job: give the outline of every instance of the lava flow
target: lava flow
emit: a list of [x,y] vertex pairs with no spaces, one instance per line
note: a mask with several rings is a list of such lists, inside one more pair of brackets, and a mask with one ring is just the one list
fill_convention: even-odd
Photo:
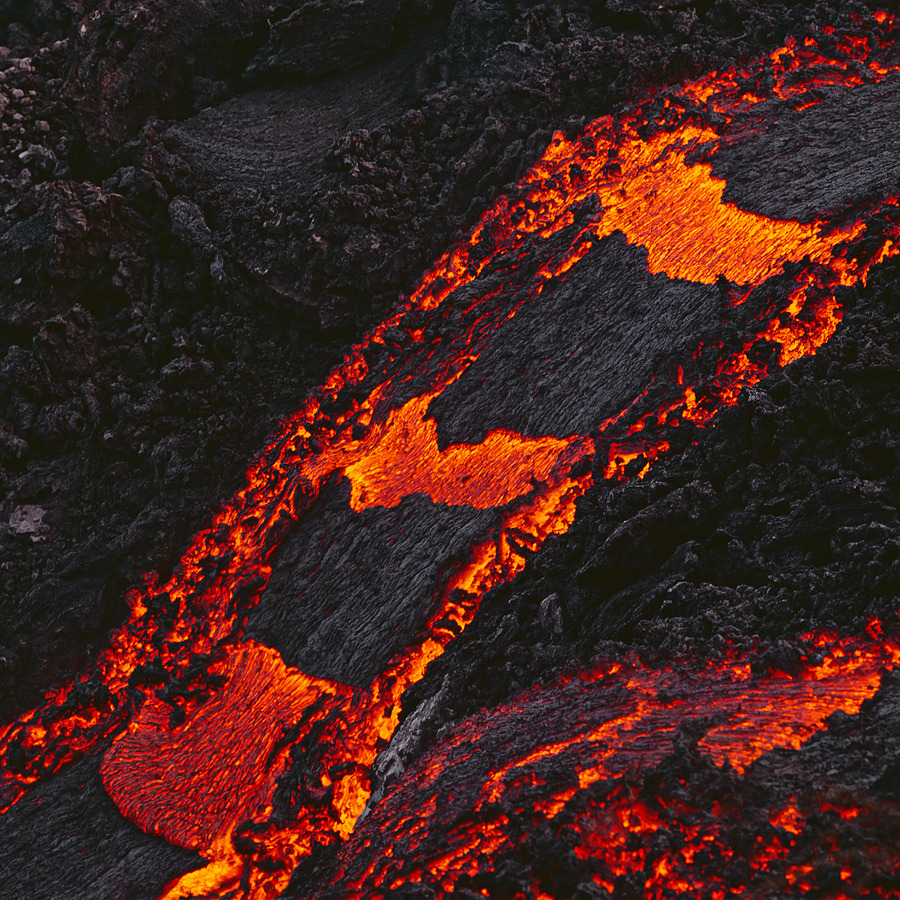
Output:
[[[864,638],[840,638],[827,634],[807,635],[808,649],[795,676],[772,670],[755,675],[740,654],[732,650],[716,662],[647,667],[635,659],[609,664],[524,694],[509,705],[469,719],[417,764],[366,820],[340,854],[341,871],[326,896],[373,897],[406,883],[426,881],[436,891],[452,893],[460,880],[491,874],[521,838],[511,812],[533,827],[543,820],[558,830],[569,823],[564,811],[573,798],[595,785],[614,784],[636,769],[647,770],[665,760],[683,729],[697,723],[703,735],[695,746],[716,764],[742,771],[773,747],[799,748],[836,709],[852,715],[878,687],[883,672],[900,664],[900,643],[884,639],[878,621],[872,621]],[[697,840],[697,828],[683,827],[679,832],[686,845],[671,853],[644,840],[687,812],[676,802],[667,808],[657,797],[655,814],[614,788],[615,803],[604,799],[601,825],[579,826],[585,841],[574,850],[597,863],[597,884],[612,892],[620,875],[636,877],[641,896],[660,897],[725,888],[737,894],[764,880],[767,864],[787,854],[788,844],[762,848],[748,870],[723,880],[722,871],[699,874],[690,866],[697,851],[729,854],[729,846],[712,832]],[[535,745],[534,721],[540,721],[541,743]],[[860,888],[849,873],[847,891]],[[391,850],[397,845],[407,848],[401,856]],[[550,884],[540,889],[558,897]],[[447,796],[444,784],[457,786]],[[609,813],[618,821],[611,829]]]
[[[507,847],[515,828],[499,807],[525,791],[522,815],[554,819],[592,785],[662,761],[680,724],[702,714],[716,719],[699,747],[715,761],[742,769],[773,747],[798,747],[837,709],[854,713],[900,658],[896,645],[880,637],[810,636],[825,656],[794,677],[754,677],[738,655],[721,664],[660,670],[639,665],[581,675],[462,727],[357,828],[371,794],[370,767],[397,729],[403,695],[472,620],[485,593],[523,571],[527,554],[568,529],[595,472],[613,480],[645,475],[653,461],[670,451],[672,431],[685,421],[703,427],[770,369],[814,352],[832,336],[842,317],[835,289],[864,284],[872,267],[900,251],[900,206],[893,196],[832,210],[808,222],[768,218],[722,200],[726,182],[713,175],[711,159],[730,141],[787,111],[801,115],[828,97],[898,77],[892,19],[880,15],[864,34],[825,53],[810,37],[740,70],[710,74],[591,124],[577,140],[558,134],[515,192],[484,213],[468,240],[439,259],[398,312],[368,335],[295,416],[286,421],[248,471],[246,484],[193,540],[168,583],[148,582],[129,596],[131,615],[90,670],[0,733],[0,803],[9,808],[33,783],[87,752],[103,753],[103,784],[121,811],[144,830],[204,854],[210,864],[170,884],[165,897],[272,897],[284,890],[297,863],[317,846],[348,842],[338,885],[361,896],[425,875],[448,891]],[[623,377],[644,378],[644,390],[599,401],[571,382],[567,390],[588,412],[590,427],[559,435],[490,427],[480,441],[445,443],[432,409],[527,310],[547,301],[620,236],[646,255],[648,275],[709,300],[722,286],[729,303],[698,330],[707,336],[692,358],[680,359],[677,379],[623,365]],[[433,504],[494,511],[492,524],[462,553],[448,551],[414,639],[367,686],[316,677],[286,664],[278,650],[243,635],[271,575],[274,555],[335,477],[349,481],[351,510],[391,509],[413,494],[425,494]],[[477,753],[480,730],[513,728],[517,710],[545,704],[560,712],[542,746],[520,746],[511,732],[504,763],[488,773],[482,758],[467,779],[482,792],[439,814],[431,783]],[[604,856],[597,883],[605,886],[629,866],[588,838],[579,852]],[[392,857],[389,840],[372,837],[375,822],[383,835],[422,845],[420,866]],[[721,314],[745,337],[739,343],[716,339]],[[564,713],[573,691],[590,712],[576,723]],[[602,807],[634,833],[622,798]],[[442,824],[430,829],[404,811],[422,806]],[[658,879],[682,872],[682,862],[659,862]],[[778,352],[761,362],[760,343]],[[686,337],[698,333],[684,311]],[[563,779],[542,772],[547,759]],[[649,832],[664,826],[648,812]],[[602,354],[604,333],[591,336]]]

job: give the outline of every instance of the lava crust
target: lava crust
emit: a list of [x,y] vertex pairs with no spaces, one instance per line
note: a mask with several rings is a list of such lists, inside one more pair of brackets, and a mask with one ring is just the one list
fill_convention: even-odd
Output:
[[897,729],[900,724],[900,503],[898,415],[898,24],[878,6],[553,0],[544,4],[378,0],[314,3],[13,1],[0,5],[1,257],[5,272],[0,375],[0,566],[0,896],[157,898],[506,897],[524,900],[695,896],[900,897]]

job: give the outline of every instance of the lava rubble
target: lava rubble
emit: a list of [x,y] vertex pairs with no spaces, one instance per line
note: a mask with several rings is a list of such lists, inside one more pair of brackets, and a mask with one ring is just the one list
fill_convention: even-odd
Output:
[[[427,273],[396,312],[369,331],[296,413],[285,420],[246,474],[246,483],[194,538],[166,581],[152,573],[126,595],[131,613],[96,659],[2,732],[5,825],[14,854],[22,838],[53,834],[45,858],[62,867],[77,837],[44,816],[120,821],[113,858],[131,843],[146,860],[72,890],[73,896],[171,872],[159,896],[656,896],[737,894],[889,896],[897,889],[895,763],[867,776],[863,763],[810,791],[831,735],[883,734],[896,664],[896,493],[888,410],[865,416],[866,372],[883,388],[893,373],[890,270],[900,239],[890,154],[873,166],[870,151],[895,141],[897,63],[892,17],[879,12],[845,35],[795,38],[761,58],[656,91],[573,134],[555,133],[543,155]],[[749,211],[746,159],[812,155],[795,140],[807,123],[845,163],[846,181],[828,167],[783,205],[799,218]],[[815,571],[836,596],[829,606],[810,605],[807,628],[765,609],[777,578],[765,575],[766,553],[787,572],[800,567],[810,595]],[[794,477],[776,499],[756,500],[757,526],[772,532],[751,559],[723,495],[766,495],[765,467],[786,462]],[[199,237],[213,278],[224,264],[188,202],[169,205],[173,228]],[[843,577],[864,568],[868,603],[846,589],[818,542],[850,557]],[[854,405],[859,441],[834,441],[834,405]],[[712,462],[721,448],[751,453],[744,480]],[[7,873],[12,897],[53,883]],[[793,545],[795,509],[822,524]],[[787,427],[778,427],[786,396],[804,398]],[[603,543],[585,543],[616,504]],[[694,621],[720,628],[691,646]],[[504,671],[496,684],[490,666],[503,641]],[[781,458],[807,441],[807,460]],[[801,366],[826,359],[814,382]],[[823,122],[867,122],[836,133]],[[849,465],[870,479],[833,477]],[[860,325],[877,308],[883,328]],[[750,635],[754,616],[773,636]],[[830,413],[803,420],[819,401]],[[510,664],[530,643],[532,659]],[[520,692],[527,674],[541,684]]]

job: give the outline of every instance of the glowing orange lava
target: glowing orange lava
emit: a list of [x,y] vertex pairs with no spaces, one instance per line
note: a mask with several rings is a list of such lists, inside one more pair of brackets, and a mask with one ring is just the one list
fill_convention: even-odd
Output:
[[[362,897],[381,896],[378,886],[423,881],[451,893],[461,877],[492,869],[494,857],[514,843],[508,810],[513,807],[524,817],[554,821],[578,793],[601,781],[620,778],[636,768],[647,769],[667,757],[682,725],[695,719],[713,723],[697,746],[717,763],[742,771],[770,748],[798,748],[837,709],[852,715],[875,692],[884,672],[900,664],[900,644],[871,637],[835,639],[823,634],[807,636],[825,656],[817,662],[804,655],[801,670],[792,677],[778,671],[755,675],[736,651],[703,666],[688,662],[661,668],[648,667],[633,659],[605,666],[523,694],[508,706],[472,718],[423,759],[348,846],[339,882],[342,896]],[[642,871],[652,845],[649,840],[635,844],[628,835],[653,834],[664,825],[659,816],[630,799],[614,807],[619,825],[613,830],[586,836],[586,852],[600,857],[615,876]],[[695,882],[684,866],[703,845],[692,845],[690,829],[682,829],[686,856],[658,857],[658,865],[647,872],[646,896],[661,896],[655,889],[696,891],[711,884],[708,875]],[[472,800],[442,818],[436,808],[425,825],[413,812],[436,802],[443,778],[470,785],[480,779],[483,785]],[[549,740],[516,755],[515,744],[526,745],[533,731],[518,724],[539,721]],[[784,809],[772,813],[773,824],[795,834],[802,828],[795,811]],[[380,844],[407,847],[402,859],[385,852],[365,864],[376,833]],[[553,790],[548,778],[561,776],[571,785]],[[612,892],[611,881],[600,879],[601,886]],[[659,811],[669,819],[673,810]]]
[[413,398],[398,410],[392,410],[386,422],[372,426],[364,440],[330,448],[317,457],[309,468],[326,476],[337,469],[343,471],[352,483],[351,506],[358,511],[371,506],[395,506],[405,497],[415,493],[426,493],[434,502],[469,506],[480,509],[504,505],[530,491],[534,481],[545,482],[561,453],[572,444],[572,440],[549,437],[528,439],[507,431],[492,431],[480,445],[456,444],[439,453],[436,422],[425,415],[434,394]]
[[[209,697],[176,707],[151,696],[105,757],[102,770],[108,792],[128,817],[139,822],[146,831],[157,833],[174,843],[203,851],[223,832],[223,821],[232,827],[258,813],[274,787],[273,773],[283,768],[272,764],[273,754],[286,755],[290,745],[278,749],[278,744],[309,708],[326,705],[346,710],[352,702],[352,690],[286,668],[276,651],[251,642],[228,648],[222,659],[208,667],[206,683],[216,685],[217,679],[226,678],[224,685],[209,691]],[[173,726],[171,717],[174,709],[181,709],[180,721]]]
[[[515,192],[486,211],[468,239],[442,256],[399,310],[357,345],[299,412],[284,423],[248,471],[246,484],[191,542],[168,583],[149,580],[129,596],[131,615],[89,672],[50,693],[43,704],[0,732],[0,808],[12,805],[31,784],[106,741],[103,782],[123,813],[145,830],[202,853],[210,864],[168,886],[165,897],[276,897],[313,844],[337,844],[350,838],[370,797],[369,770],[397,729],[403,695],[472,620],[483,595],[523,571],[526,555],[571,526],[577,501],[592,484],[587,468],[597,446],[606,448],[593,467],[607,479],[644,475],[671,447],[658,430],[687,421],[704,426],[768,371],[751,348],[771,341],[781,366],[815,351],[831,337],[842,317],[834,289],[864,283],[871,267],[900,251],[898,229],[869,233],[869,223],[898,201],[889,197],[841,220],[824,216],[807,223],[770,219],[722,201],[724,185],[708,164],[736,119],[770,100],[800,111],[817,103],[814,88],[874,83],[900,68],[886,65],[873,38],[843,43],[835,59],[821,54],[812,39],[787,45],[756,65],[705,76],[592,125],[575,141],[558,134]],[[713,346],[714,363],[682,367],[678,380],[649,403],[650,387],[591,435],[525,437],[507,430],[490,432],[481,443],[439,447],[437,424],[427,416],[429,404],[473,363],[499,325],[572,271],[597,242],[617,232],[647,250],[649,272],[711,285],[723,276],[743,299],[793,262],[792,286],[773,300],[740,349]],[[439,503],[497,510],[495,525],[445,579],[419,635],[364,691],[314,678],[286,666],[276,651],[241,639],[241,621],[268,581],[270,555],[334,473],[350,480],[352,509],[393,506],[417,492]],[[753,677],[743,660],[668,670],[632,666],[579,676],[585,692],[616,685],[626,700],[611,702],[589,728],[572,727],[488,772],[474,810],[485,814],[477,826],[454,829],[429,865],[447,890],[508,842],[509,821],[493,809],[548,759],[572,774],[565,787],[545,790],[528,812],[552,821],[579,790],[665,755],[679,723],[701,712],[722,719],[706,733],[701,749],[741,770],[772,747],[797,747],[837,708],[854,713],[900,656],[888,640],[827,639],[824,663],[808,664],[799,678]],[[474,309],[496,301],[496,320],[469,322],[444,357],[425,341],[420,317],[458,303]],[[477,283],[482,274],[533,256],[537,261],[503,308],[496,290]],[[402,375],[370,368],[365,350],[398,342],[415,364]],[[152,662],[183,690],[165,700],[146,688],[144,700],[128,687]],[[360,895],[395,878],[388,852],[350,880]],[[656,812],[617,806],[621,834],[651,832],[662,826]],[[695,890],[680,864],[657,859],[648,883]],[[414,844],[425,832],[390,804],[398,817],[384,829]],[[295,752],[309,755],[303,788],[282,783]],[[436,754],[408,790],[439,776],[454,761]],[[272,816],[279,790],[290,792],[291,820]],[[418,392],[411,400],[402,382],[412,379]],[[416,877],[398,869],[396,883]],[[191,667],[210,655],[198,676]],[[690,691],[705,698],[698,711]],[[878,19],[883,32],[894,20]]]

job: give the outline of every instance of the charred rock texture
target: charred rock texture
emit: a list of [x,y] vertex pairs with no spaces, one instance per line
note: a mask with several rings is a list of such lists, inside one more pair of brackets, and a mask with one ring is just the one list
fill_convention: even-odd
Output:
[[430,612],[449,558],[461,557],[488,528],[494,516],[491,511],[436,504],[421,495],[410,496],[393,509],[375,508],[356,513],[349,507],[350,487],[345,481],[324,493],[272,559],[277,574],[270,580],[257,605],[249,614],[245,634],[279,650],[286,663],[309,674],[365,689],[396,655],[410,644]]
[[[892,77],[879,86],[867,86],[851,97],[828,96],[803,122],[801,139],[791,114],[747,135],[726,148],[711,161],[714,173],[727,182],[724,198],[744,208],[752,208],[767,216],[808,221],[823,210],[837,209],[855,197],[880,196],[891,191],[898,178],[900,140],[891,124],[897,117],[898,80]],[[838,150],[838,145],[852,143],[862,151],[852,161]],[[767,166],[761,160],[771,160]]]
[[[579,279],[565,280],[542,295],[542,303],[529,305],[503,324],[499,335],[464,374],[432,403],[428,410],[438,423],[440,440],[446,445],[463,442],[479,443],[489,431],[504,427],[527,436],[589,434],[630,402],[654,375],[663,359],[694,350],[697,334],[711,320],[717,320],[722,300],[719,288],[648,273],[646,250],[628,245],[621,233],[602,239],[579,265]],[[562,350],[549,359],[522,350],[543,340]],[[528,405],[516,402],[521,395],[530,397]]]
[[178,3],[156,0],[151,3],[88,3],[73,35],[72,66],[65,88],[72,100],[89,152],[108,160],[124,142],[136,136],[150,117],[181,117],[222,101],[240,87],[258,80],[289,77],[318,78],[355,69],[390,47],[398,30],[433,12],[433,1],[405,3],[395,0],[355,0],[346,4],[331,0],[279,3],[260,0],[237,4],[219,0],[184,0]]
[[62,896],[85,899],[100,896],[155,900],[168,881],[202,862],[196,855],[145,834],[124,820],[104,789],[94,760],[87,759],[73,767],[52,783],[31,793],[27,799],[4,816],[4,840],[6,847],[2,861],[3,896],[12,898],[29,896],[42,897]]

